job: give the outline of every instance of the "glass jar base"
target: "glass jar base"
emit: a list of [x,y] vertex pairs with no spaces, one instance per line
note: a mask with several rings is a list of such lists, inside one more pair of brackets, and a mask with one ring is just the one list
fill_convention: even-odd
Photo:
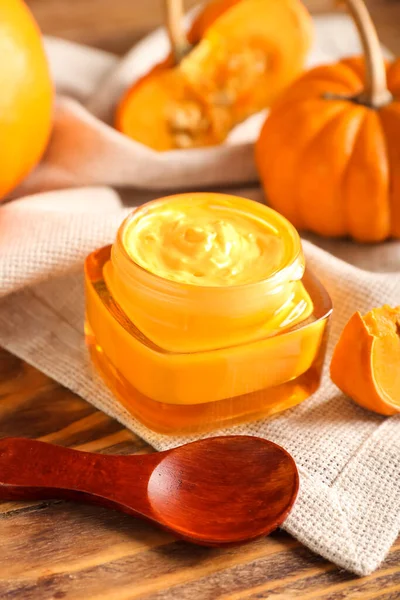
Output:
[[86,342],[93,364],[113,394],[128,411],[144,425],[153,431],[167,435],[203,433],[208,431],[261,419],[295,406],[310,396],[319,386],[326,343],[322,343],[319,351],[313,363],[307,371],[289,381],[254,392],[209,403],[181,405],[173,404],[156,401],[140,393],[115,367],[98,343],[87,319],[85,325]]
[[332,306],[328,295],[316,277],[307,268],[302,281],[312,302],[313,312],[306,320],[277,334],[244,345],[232,346],[208,352],[188,353],[174,353],[157,346],[140,331],[121,309],[112,296],[103,275],[103,267],[110,258],[111,247],[107,246],[90,254],[85,263],[86,310],[85,334],[92,361],[117,400],[136,418],[149,428],[162,434],[199,433],[267,417],[299,404],[316,390],[320,381]]

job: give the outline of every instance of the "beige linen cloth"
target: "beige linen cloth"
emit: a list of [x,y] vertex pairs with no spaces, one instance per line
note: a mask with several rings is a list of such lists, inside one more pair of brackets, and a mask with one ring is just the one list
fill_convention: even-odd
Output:
[[[46,42],[58,90],[80,100],[81,104],[65,96],[58,99],[54,135],[43,163],[16,194],[32,194],[2,205],[0,209],[0,345],[25,360],[118,420],[160,450],[190,441],[191,437],[169,437],[151,432],[134,419],[117,403],[91,368],[84,343],[83,330],[84,307],[82,263],[89,251],[113,241],[118,226],[128,210],[116,192],[98,184],[133,185],[138,187],[194,189],[200,185],[223,186],[233,182],[243,184],[243,189],[236,188],[234,192],[263,201],[258,188],[245,188],[255,177],[250,145],[257,129],[257,118],[241,127],[223,148],[159,155],[121,137],[98,117],[107,121],[116,96],[139,66],[144,68],[139,58],[150,54],[157,59],[161,34],[157,31],[120,64],[110,55],[52,39]],[[363,410],[347,398],[332,384],[326,369],[321,389],[302,404],[270,419],[232,428],[222,433],[250,434],[265,437],[282,445],[294,456],[300,471],[301,482],[298,500],[283,527],[313,550],[344,568],[361,575],[369,573],[379,566],[400,530],[400,417],[385,418]],[[346,242],[315,240],[303,241],[308,263],[327,287],[335,305],[327,361],[345,323],[355,310],[365,311],[383,303],[400,304],[400,243],[392,242],[376,246],[359,246]],[[316,19],[317,39],[310,61],[315,63],[357,50],[356,35],[345,16]],[[127,198],[132,205],[158,193],[130,191]],[[88,186],[42,193],[44,189],[78,186]]]

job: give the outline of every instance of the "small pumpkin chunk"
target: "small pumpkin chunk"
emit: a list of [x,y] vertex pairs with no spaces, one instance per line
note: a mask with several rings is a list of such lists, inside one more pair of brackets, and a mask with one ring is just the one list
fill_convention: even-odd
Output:
[[387,305],[373,309],[363,316],[359,312],[355,313],[346,325],[336,346],[332,359],[330,368],[332,381],[345,393],[363,407],[383,415],[392,415],[400,411],[400,306],[394,308]]

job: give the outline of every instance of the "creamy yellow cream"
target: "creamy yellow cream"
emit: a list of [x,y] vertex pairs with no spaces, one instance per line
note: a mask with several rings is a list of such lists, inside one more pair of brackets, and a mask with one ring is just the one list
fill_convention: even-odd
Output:
[[183,200],[150,204],[144,209],[139,209],[126,227],[123,237],[123,244],[127,253],[139,265],[150,272],[169,280],[201,286],[230,286],[256,282],[265,279],[281,268],[285,257],[285,244],[278,230],[271,224],[261,218],[235,206],[234,201],[228,202],[215,200],[211,194],[188,196]]

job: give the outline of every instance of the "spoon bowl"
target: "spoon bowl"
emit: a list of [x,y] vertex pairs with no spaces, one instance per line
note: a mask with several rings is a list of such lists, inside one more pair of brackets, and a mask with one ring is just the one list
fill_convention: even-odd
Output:
[[151,521],[181,538],[203,545],[222,545],[243,542],[269,533],[283,522],[295,501],[299,482],[297,469],[293,458],[281,447],[264,439],[248,436],[226,436],[205,439],[162,452],[145,455],[123,456],[87,453],[24,438],[11,438],[0,440],[0,499],[28,499],[61,498],[87,502],[113,508]]

